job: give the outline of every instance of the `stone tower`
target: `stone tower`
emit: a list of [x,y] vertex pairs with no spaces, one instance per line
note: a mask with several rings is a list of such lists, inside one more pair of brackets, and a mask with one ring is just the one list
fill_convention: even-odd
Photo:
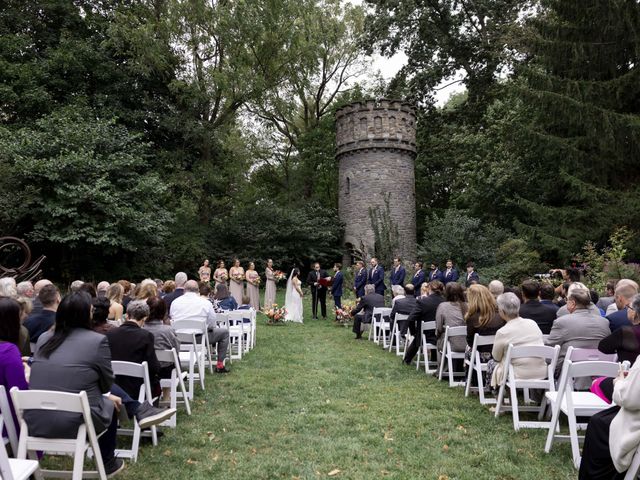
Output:
[[388,202],[391,221],[398,229],[397,250],[394,254],[401,256],[404,261],[413,262],[416,256],[415,179],[414,159],[416,154],[415,139],[415,112],[410,104],[396,100],[381,99],[349,104],[336,112],[336,157],[339,162],[339,217],[345,224],[345,235],[344,239],[345,253],[344,264],[352,263],[354,250],[370,259],[376,249],[374,230],[369,212],[370,208],[386,211]]

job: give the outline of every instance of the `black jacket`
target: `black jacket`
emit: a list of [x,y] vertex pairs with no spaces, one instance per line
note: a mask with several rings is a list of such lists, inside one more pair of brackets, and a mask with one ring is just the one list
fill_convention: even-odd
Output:
[[552,309],[546,306],[539,301],[534,299],[535,300],[529,300],[525,303],[521,304],[519,312],[520,317],[530,319],[536,322],[543,334],[549,334],[556,316],[556,312]]
[[[426,297],[421,297],[416,300],[416,304],[408,319],[409,322],[430,322],[436,320],[436,312],[439,305],[445,301],[442,295],[438,294],[432,294]],[[427,334],[427,342],[435,343],[436,339],[435,334],[435,329]],[[420,335],[419,331],[416,332]]]
[[391,319],[395,319],[396,314],[410,315],[413,311],[416,305],[417,299],[413,296],[407,296],[407,297],[396,300],[392,309],[391,314]]
[[362,297],[356,308],[352,311],[352,315],[354,316],[364,310],[364,323],[371,323],[374,308],[383,307],[385,306],[384,301],[384,297],[377,293],[371,293]]

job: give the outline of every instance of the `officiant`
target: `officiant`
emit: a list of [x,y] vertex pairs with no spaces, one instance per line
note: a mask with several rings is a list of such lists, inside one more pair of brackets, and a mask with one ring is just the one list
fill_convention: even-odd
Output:
[[307,278],[307,283],[310,287],[312,295],[312,305],[313,319],[318,319],[317,315],[318,305],[319,303],[323,320],[326,319],[326,303],[327,287],[320,284],[320,280],[325,278],[328,276],[326,271],[321,269],[320,264],[317,262],[312,265],[313,270],[310,271]]

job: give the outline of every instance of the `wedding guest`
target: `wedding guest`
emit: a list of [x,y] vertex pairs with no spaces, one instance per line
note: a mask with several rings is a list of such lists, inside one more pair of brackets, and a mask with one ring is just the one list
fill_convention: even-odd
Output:
[[123,302],[124,288],[121,283],[113,283],[107,291],[106,297],[110,302],[108,320],[117,324],[119,324],[123,320],[124,314],[124,307],[122,303]]
[[619,363],[628,360],[632,365],[640,353],[640,312],[640,295],[636,294],[632,298],[630,302],[625,309],[630,325],[621,327],[613,330],[611,334],[601,340],[598,345],[598,349],[605,354],[610,354],[617,353]]
[[404,284],[405,280],[406,273],[405,269],[402,264],[402,260],[399,256],[393,259],[393,268],[391,272],[390,278],[390,282],[392,286],[397,285],[401,286]]
[[331,288],[331,294],[334,300],[335,309],[342,309],[341,299],[343,292],[343,284],[342,263],[335,263],[333,268],[335,273],[334,274],[333,280]]
[[498,296],[505,292],[504,284],[500,281],[494,279],[489,283],[488,288],[492,295],[497,299]]
[[92,300],[92,329],[98,333],[105,334],[113,328],[115,328],[114,325],[108,322],[108,318],[110,306],[110,302],[107,298],[99,296]]
[[106,281],[103,281],[99,282],[96,288],[97,297],[106,298],[107,292],[109,288],[110,284],[110,283]]
[[132,300],[133,290],[134,285],[127,280],[119,280],[118,282],[123,288],[123,294],[121,304],[125,310],[128,304]]
[[[507,352],[510,345],[516,346],[544,346],[542,332],[538,326],[533,320],[519,317],[519,312],[521,304],[516,295],[511,292],[507,292],[498,296],[496,300],[500,317],[506,324],[496,332],[491,356],[496,363],[489,367],[491,371],[491,387],[498,389],[502,383],[508,371],[508,365],[505,364]],[[515,378],[520,379],[542,379],[547,377],[547,364],[543,358],[518,358],[511,362],[514,368]]]
[[265,276],[266,280],[265,284],[264,307],[266,310],[272,307],[276,300],[276,281],[274,273],[273,264],[273,260],[268,258],[267,263],[265,270]]
[[[422,329],[421,331],[422,322],[430,322],[436,320],[436,312],[438,307],[444,300],[443,295],[444,287],[443,283],[438,280],[427,283],[427,295],[417,299],[416,304],[407,321],[409,326],[409,329],[414,338],[405,351],[403,362],[409,366],[420,347],[422,339]],[[426,333],[428,342],[432,343],[436,343],[435,331],[430,331]]]
[[365,296],[364,288],[367,283],[367,278],[368,274],[363,261],[357,261],[355,265],[354,292],[355,291],[356,298],[360,299]]
[[69,292],[71,293],[75,293],[79,291],[82,286],[84,282],[81,280],[76,280],[72,282],[69,287]]
[[17,295],[17,287],[15,279],[12,277],[4,277],[0,279],[0,296],[7,297],[15,298]]
[[[223,311],[230,311],[235,310],[239,307],[234,297],[230,295],[227,286],[223,284],[219,284],[216,288],[214,296],[216,303],[217,308]],[[243,295],[242,299],[246,297],[249,298],[245,295]]]
[[[640,287],[637,282],[629,279],[620,279],[616,285],[616,289],[626,285],[630,285],[637,290],[636,291],[640,292]],[[606,317],[618,310],[617,304],[614,297],[614,301],[609,305],[606,310]],[[615,293],[614,296],[615,298]]]
[[[438,350],[442,351],[444,344],[444,334],[447,326],[451,327],[464,326],[465,322],[464,317],[467,311],[467,305],[462,285],[455,282],[449,282],[445,287],[444,302],[440,303],[436,311],[436,333]],[[464,352],[466,345],[466,338],[461,337],[452,337],[450,341],[453,352]]]
[[543,283],[540,287],[540,291],[539,295],[540,299],[540,303],[546,307],[551,309],[555,315],[559,307],[554,301],[555,295],[555,290],[552,284],[547,283]]
[[[596,305],[592,303],[589,290],[583,283],[579,282],[573,282],[567,286],[565,298],[567,299],[573,291],[582,290],[586,292],[589,297],[589,303],[587,309],[591,314],[597,316],[601,316],[600,311]],[[564,305],[559,308],[556,314],[557,318],[569,314],[568,305],[568,300],[567,300]]]
[[250,262],[247,270],[245,276],[247,281],[247,285],[246,289],[247,295],[250,299],[250,304],[257,312],[260,308],[260,296],[259,289],[260,279],[259,275],[255,269],[255,265],[254,262]]
[[397,300],[405,297],[405,288],[400,285],[393,285],[391,289],[392,293],[392,297],[391,304],[392,308]]
[[451,282],[457,282],[459,278],[459,274],[458,270],[454,266],[453,262],[450,258],[446,263],[446,269],[444,273],[444,282],[445,286]]
[[609,280],[606,284],[605,291],[605,295],[599,298],[598,302],[596,304],[600,309],[606,311],[609,306],[610,305],[615,302],[615,290],[617,282],[616,280]]
[[24,325],[24,323],[33,310],[33,304],[30,298],[19,296],[16,299],[20,306],[20,325],[19,346],[22,356],[30,356],[31,352],[30,337],[28,329]]
[[161,279],[157,278],[153,280],[156,284],[156,287],[158,295],[159,296],[161,297],[164,296],[165,292],[164,291],[164,281]]
[[52,282],[46,279],[41,279],[34,284],[34,291],[33,308],[31,313],[35,314],[41,312],[43,307],[38,297],[40,291],[44,286],[52,284]]
[[314,321],[318,319],[318,306],[319,304],[323,320],[326,319],[326,300],[327,288],[319,282],[320,280],[328,276],[325,270],[321,269],[320,264],[316,262],[312,265],[312,269],[307,276],[307,283],[311,289],[312,297],[312,314]]
[[36,343],[41,335],[52,328],[55,324],[56,312],[61,299],[58,289],[52,284],[42,287],[39,293],[38,297],[43,307],[40,313],[31,314],[24,323],[29,332],[30,342]]
[[[393,327],[396,321],[396,314],[410,315],[416,304],[416,298],[414,294],[414,289],[413,284],[406,284],[404,287],[404,295],[402,298],[398,298],[393,304],[390,316],[391,324],[391,331],[393,331]],[[399,322],[398,326],[401,336],[404,337],[408,329],[408,320],[400,321]]]
[[373,309],[379,307],[384,307],[384,297],[375,291],[375,286],[372,284],[367,284],[364,288],[364,295],[360,300],[355,308],[351,312],[351,316],[354,317],[353,331],[356,335],[355,339],[362,339],[361,327],[363,323],[368,324],[372,323]]
[[151,280],[148,282],[143,281],[140,285],[140,287],[136,295],[136,300],[140,300],[145,301],[150,298],[158,297],[157,283]]
[[33,284],[29,281],[24,281],[16,284],[16,295],[19,297],[25,297],[30,299],[34,299],[34,288]]
[[631,326],[627,313],[627,306],[631,303],[632,299],[638,292],[634,285],[630,284],[623,284],[617,287],[616,287],[614,299],[618,311],[610,314],[606,317],[609,322],[610,329],[612,332],[625,326]]
[[436,263],[431,263],[430,270],[427,281],[430,282],[436,280],[442,282],[444,285],[444,275]]
[[200,282],[209,282],[211,277],[211,269],[209,265],[209,260],[205,259],[202,266],[199,267],[198,273],[200,280]]
[[200,296],[208,301],[213,305],[215,304],[215,300],[212,296],[212,291],[210,286],[208,282],[198,282],[198,287]]
[[215,282],[214,289],[219,284],[223,284],[227,285],[227,282],[229,278],[229,273],[227,269],[223,260],[219,260],[217,266],[216,270],[214,272],[213,277]]
[[412,279],[412,283],[414,286],[414,293],[416,297],[420,297],[421,287],[425,280],[426,275],[424,271],[422,262],[416,262],[414,266],[415,271]]
[[420,287],[420,293],[417,298],[420,298],[425,297],[429,295],[429,283],[424,281]]
[[[158,297],[153,297],[146,300],[149,310],[149,314],[148,319],[144,322],[143,329],[152,333],[154,338],[154,350],[168,350],[175,348],[178,353],[180,350],[180,343],[174,330],[167,317],[166,305],[163,300]],[[160,378],[170,378],[171,372],[173,368],[173,364],[160,362],[160,370],[159,374]]]
[[235,258],[233,267],[230,270],[230,292],[236,301],[236,303],[240,303],[245,290],[244,286],[245,274],[244,268],[240,265],[240,261]]
[[373,257],[370,262],[371,268],[369,272],[368,280],[368,284],[374,285],[376,293],[383,295],[386,289],[386,286],[384,282],[384,268],[378,263],[378,259],[375,257]]
[[237,307],[237,310],[249,310],[253,309],[253,308],[250,303],[250,298],[246,295],[244,295],[242,299],[242,304]]
[[174,280],[165,280],[163,284],[163,290],[164,294],[163,298],[170,294],[174,292],[176,288],[176,285]]
[[171,305],[173,301],[183,295],[185,291],[184,287],[188,279],[186,272],[179,272],[174,276],[175,288],[173,292],[167,294],[163,299],[167,307],[167,311],[171,312],[170,311]]
[[540,293],[540,286],[537,281],[525,281],[522,285],[522,292],[524,299],[524,303],[520,306],[520,310],[519,314],[521,318],[525,318],[533,320],[539,327],[543,334],[549,334],[556,317],[555,312],[550,308],[544,305],[538,300]]
[[[471,284],[467,289],[468,308],[465,316],[465,320],[467,327],[467,353],[471,351],[476,333],[482,336],[490,336],[495,334],[505,323],[498,313],[496,300],[490,292],[487,287],[479,284]],[[491,359],[492,345],[478,346],[478,352],[480,352],[481,361],[484,363]]]
[[468,262],[467,265],[467,271],[466,276],[465,285],[467,288],[471,285],[474,284],[478,284],[480,280],[478,274],[475,270],[475,264],[472,262]]

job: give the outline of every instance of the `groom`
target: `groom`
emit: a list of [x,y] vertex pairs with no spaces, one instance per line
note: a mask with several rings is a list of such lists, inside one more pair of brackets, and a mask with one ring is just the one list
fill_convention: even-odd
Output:
[[317,315],[318,303],[320,303],[322,318],[326,320],[326,300],[327,288],[319,284],[320,280],[327,277],[326,271],[320,269],[320,264],[317,262],[313,264],[313,270],[309,272],[307,279],[307,284],[310,286],[312,295],[312,305],[313,319],[317,321]]

